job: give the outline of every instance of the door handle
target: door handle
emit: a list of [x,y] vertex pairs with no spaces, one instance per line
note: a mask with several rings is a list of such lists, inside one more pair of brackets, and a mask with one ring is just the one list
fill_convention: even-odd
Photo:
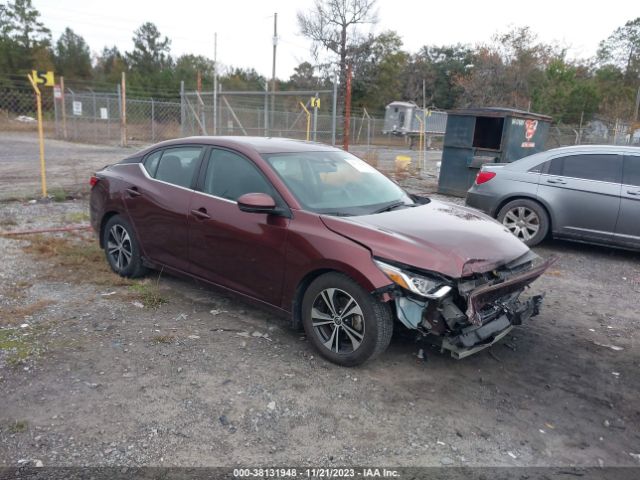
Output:
[[636,196],[640,196],[640,190],[627,190],[627,194]]
[[198,209],[193,209],[191,210],[191,214],[198,218],[203,219],[210,219],[211,217],[207,213],[205,208],[202,208]]
[[142,195],[142,194],[138,189],[137,187],[133,186],[134,187],[127,188],[126,191],[131,197],[136,197]]
[[561,179],[546,179],[547,183],[556,184],[566,184],[567,182]]

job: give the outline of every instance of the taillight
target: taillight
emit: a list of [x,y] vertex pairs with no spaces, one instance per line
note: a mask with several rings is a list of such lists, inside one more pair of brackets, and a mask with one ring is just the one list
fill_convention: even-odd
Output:
[[91,187],[93,187],[99,182],[99,178],[96,176],[94,175],[90,177],[90,179],[89,183]]
[[496,176],[496,172],[484,171],[480,171],[477,176],[476,179],[476,184],[480,185],[490,180]]

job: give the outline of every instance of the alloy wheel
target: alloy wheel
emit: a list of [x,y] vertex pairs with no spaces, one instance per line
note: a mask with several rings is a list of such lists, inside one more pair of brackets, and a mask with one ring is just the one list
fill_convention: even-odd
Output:
[[503,225],[520,240],[527,241],[534,237],[538,232],[540,228],[540,219],[536,213],[528,207],[520,206],[513,208],[507,212],[503,219]]
[[364,340],[365,326],[362,309],[352,295],[342,290],[335,288],[328,288],[321,291],[316,297],[312,305],[311,319],[314,332],[329,351],[341,354],[351,353],[358,349]]
[[125,270],[130,264],[133,252],[131,239],[126,229],[121,225],[116,224],[111,227],[107,240],[107,250],[108,254],[119,271]]

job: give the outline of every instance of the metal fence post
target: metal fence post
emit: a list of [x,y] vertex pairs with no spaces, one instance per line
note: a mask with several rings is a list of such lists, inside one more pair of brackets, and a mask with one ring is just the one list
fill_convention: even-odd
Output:
[[268,118],[269,120],[268,103],[268,84],[269,83],[265,82],[265,86],[264,107],[264,136],[267,137],[269,136],[269,125]]
[[180,95],[181,113],[181,117],[180,121],[181,127],[181,136],[184,137],[185,135],[185,102],[184,85],[184,81],[181,81],[180,86]]
[[152,135],[151,133],[152,139],[152,143],[155,143],[155,105],[154,100],[155,99],[151,98],[151,129]]
[[111,139],[110,132],[111,134],[110,125],[111,113],[110,98],[106,96],[107,107],[106,105],[107,111],[107,140],[110,141]]
[[59,128],[58,119],[58,98],[57,100],[54,93],[53,103],[54,109],[54,116],[55,134],[56,138],[60,138]]
[[92,95],[93,106],[94,134],[96,143],[98,143],[98,134],[97,113],[97,105],[95,92],[91,89],[88,89],[91,91]]

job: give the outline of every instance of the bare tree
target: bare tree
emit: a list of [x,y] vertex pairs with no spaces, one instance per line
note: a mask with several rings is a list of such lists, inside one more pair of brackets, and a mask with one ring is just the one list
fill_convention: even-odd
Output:
[[315,0],[313,8],[308,12],[298,12],[297,17],[301,33],[313,41],[313,54],[317,58],[321,50],[325,50],[337,56],[340,82],[338,92],[338,102],[343,113],[346,88],[346,78],[347,64],[361,52],[365,50],[372,36],[364,37],[358,33],[357,26],[363,24],[373,24],[377,22],[377,13],[374,9],[376,0]]

